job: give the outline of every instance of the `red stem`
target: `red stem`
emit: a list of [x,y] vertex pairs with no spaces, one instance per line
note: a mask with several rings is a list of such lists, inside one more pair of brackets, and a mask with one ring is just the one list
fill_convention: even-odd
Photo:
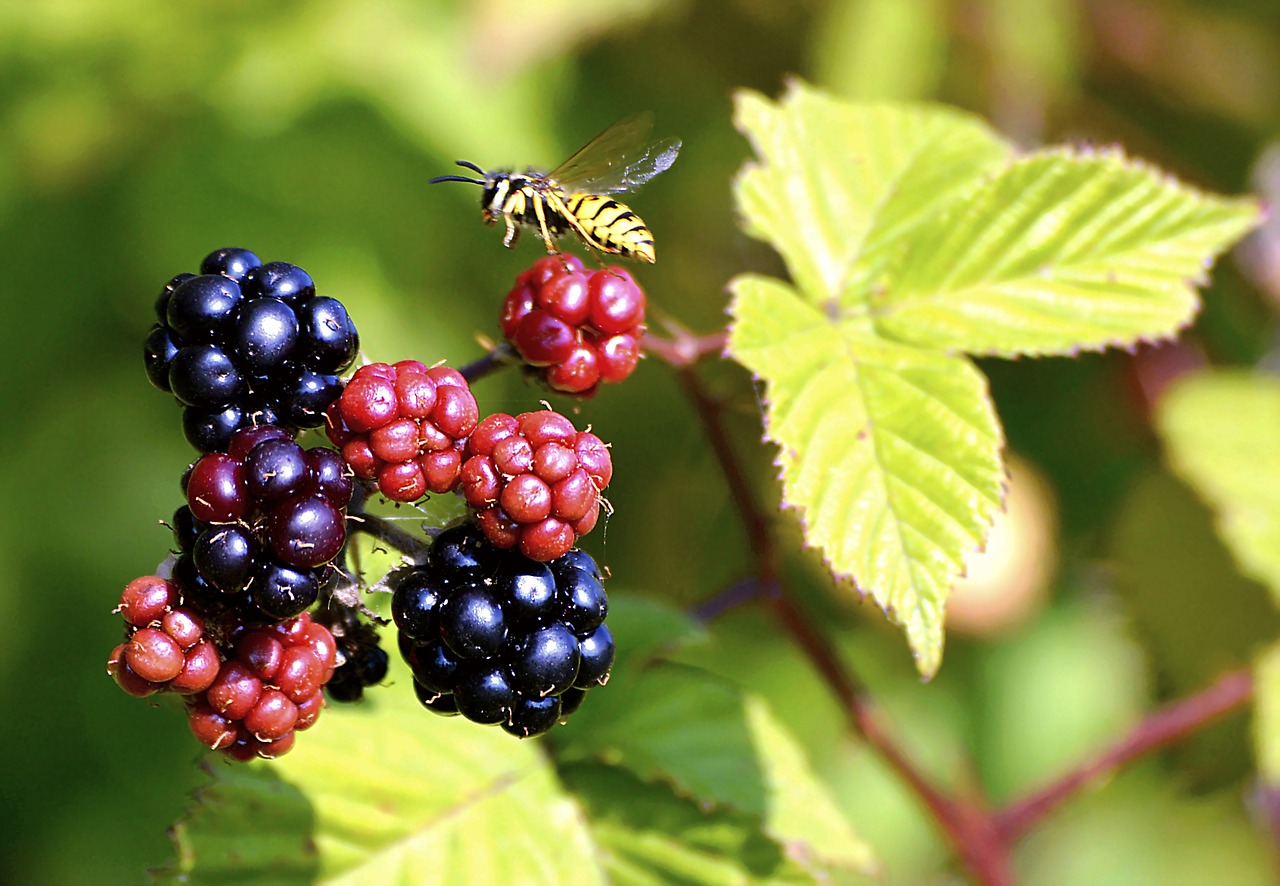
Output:
[[1247,704],[1253,696],[1253,680],[1250,671],[1242,669],[1228,673],[1207,689],[1148,715],[1126,736],[1088,762],[1021,800],[1010,805],[995,816],[997,828],[1005,840],[1013,843],[1065,801],[1091,784],[1132,761],[1176,742]]

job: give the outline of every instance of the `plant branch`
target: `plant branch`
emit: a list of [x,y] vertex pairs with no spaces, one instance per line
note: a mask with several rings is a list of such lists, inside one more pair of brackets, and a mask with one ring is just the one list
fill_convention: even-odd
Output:
[[996,820],[999,831],[1009,843],[1018,839],[1070,797],[1128,763],[1176,742],[1247,704],[1253,696],[1253,680],[1249,670],[1241,669],[1225,675],[1207,689],[1148,715],[1127,735],[1093,759],[998,813]]
[[510,343],[504,341],[495,346],[483,356],[459,369],[459,371],[469,384],[507,367],[521,362],[520,357]]

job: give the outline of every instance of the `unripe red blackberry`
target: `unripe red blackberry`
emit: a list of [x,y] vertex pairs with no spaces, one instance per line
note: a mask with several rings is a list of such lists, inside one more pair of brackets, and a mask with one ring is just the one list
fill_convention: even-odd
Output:
[[460,486],[469,505],[477,511],[477,523],[491,543],[500,548],[518,547],[525,556],[544,563],[566,554],[578,539],[595,527],[601,505],[600,494],[612,477],[612,463],[606,446],[593,433],[577,431],[569,419],[549,410],[512,416],[501,412],[487,417],[477,425],[466,446]]
[[479,418],[476,402],[465,379],[455,370],[444,366],[428,367],[418,361],[406,360],[395,364],[373,363],[359,368],[326,414],[327,434],[357,478],[377,481],[380,492],[392,501],[413,502],[430,492],[440,494],[455,490],[459,481],[463,446]]
[[530,367],[554,390],[589,397],[601,382],[616,383],[628,377],[637,365],[640,355],[639,342],[644,333],[645,294],[625,269],[612,267],[586,272],[576,255],[546,256],[517,277],[516,283],[505,299],[500,317],[503,333]]

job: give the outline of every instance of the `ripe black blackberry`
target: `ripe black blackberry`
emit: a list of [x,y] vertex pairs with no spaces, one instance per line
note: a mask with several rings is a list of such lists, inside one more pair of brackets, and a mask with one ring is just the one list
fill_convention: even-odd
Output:
[[311,277],[302,269],[286,262],[263,263],[255,254],[242,248],[217,249],[203,260],[200,275],[178,274],[164,287],[156,303],[157,322],[144,343],[144,360],[149,380],[158,389],[172,393],[184,407],[183,428],[189,442],[203,452],[223,451],[235,429],[257,425],[276,425],[294,428],[319,427],[326,408],[342,391],[339,373],[352,363],[359,348],[358,332],[340,301],[317,294]]
[[174,530],[180,553],[173,573],[184,594],[208,613],[234,608],[249,623],[271,623],[296,616],[314,604],[331,573],[327,564],[340,553],[346,540],[345,509],[353,493],[353,482],[336,451],[321,447],[305,450],[282,428],[266,426],[239,430],[228,440],[228,453],[208,453],[196,461],[184,477],[183,488],[189,502],[174,515]]
[[614,655],[614,641],[604,622],[608,606],[598,567],[590,556],[576,549],[549,563],[540,563],[517,552],[496,548],[475,524],[465,523],[443,531],[435,541],[424,565],[404,572],[395,583],[392,605],[400,651],[413,672],[417,697],[429,710],[446,715],[460,714],[478,723],[497,724],[515,736],[528,737],[544,733],[575,710],[588,689],[606,683]]
[[335,638],[338,652],[338,664],[326,688],[331,699],[340,702],[355,702],[361,699],[365,688],[381,682],[386,677],[389,661],[388,653],[381,647],[378,632],[374,626],[360,619],[357,613],[350,609],[329,608],[318,613],[317,620],[328,625]]

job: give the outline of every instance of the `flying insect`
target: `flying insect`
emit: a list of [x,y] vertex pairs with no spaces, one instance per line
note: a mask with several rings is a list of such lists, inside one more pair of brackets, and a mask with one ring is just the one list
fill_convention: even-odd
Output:
[[653,234],[632,209],[608,195],[634,190],[673,165],[682,143],[674,137],[648,144],[653,115],[643,112],[612,124],[552,171],[545,173],[529,168],[522,172],[497,170],[487,171],[469,161],[459,160],[455,163],[480,175],[480,179],[452,174],[431,179],[431,184],[449,181],[466,182],[482,186],[482,215],[486,224],[494,224],[501,217],[505,223],[504,246],[511,247],[517,242],[522,225],[536,229],[551,254],[559,254],[555,239],[572,233],[588,247],[602,253],[655,262]]

